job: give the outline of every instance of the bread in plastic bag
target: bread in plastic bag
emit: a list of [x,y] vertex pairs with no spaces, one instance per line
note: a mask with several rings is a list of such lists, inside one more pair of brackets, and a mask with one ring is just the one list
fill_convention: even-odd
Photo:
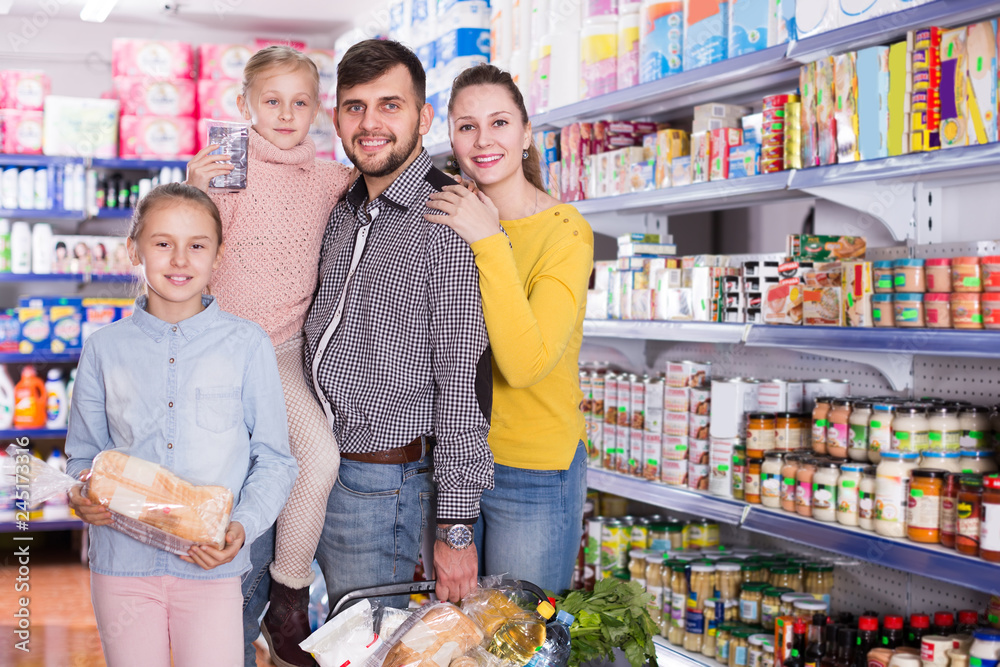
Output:
[[26,486],[28,490],[26,501],[22,504],[20,494],[16,494],[17,510],[22,511],[39,505],[48,500],[70,492],[72,487],[82,485],[79,481],[12,444],[5,450],[10,457],[3,460],[3,465],[0,471],[0,483],[13,488]]
[[91,471],[84,487],[84,495],[111,510],[113,528],[139,541],[179,555],[186,554],[192,545],[205,544],[221,549],[225,547],[225,536],[233,506],[233,494],[227,487],[213,485],[195,486],[159,465],[115,450],[104,450],[93,459]]
[[299,644],[300,648],[310,653],[320,667],[342,667],[346,665],[361,665],[383,645],[382,639],[374,631],[374,611],[370,600],[364,599],[349,607],[330,620]]
[[365,667],[449,667],[451,662],[482,642],[484,635],[479,627],[457,607],[449,603],[434,603],[421,609],[410,617],[378,652],[367,661]]

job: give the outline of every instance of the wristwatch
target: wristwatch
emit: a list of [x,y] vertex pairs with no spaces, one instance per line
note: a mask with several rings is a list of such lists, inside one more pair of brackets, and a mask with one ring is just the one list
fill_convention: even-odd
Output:
[[456,524],[448,528],[438,527],[436,530],[436,539],[445,543],[451,548],[457,550],[463,550],[470,546],[473,542],[473,527],[463,524]]

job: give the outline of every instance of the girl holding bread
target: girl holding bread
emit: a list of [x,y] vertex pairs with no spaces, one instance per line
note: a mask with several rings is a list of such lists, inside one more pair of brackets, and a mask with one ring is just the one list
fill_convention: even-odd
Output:
[[[243,663],[243,641],[241,575],[249,569],[249,544],[272,524],[287,498],[298,469],[288,449],[287,422],[275,354],[266,332],[258,325],[222,311],[214,298],[203,294],[223,256],[222,225],[216,204],[200,190],[183,184],[160,185],[137,204],[126,244],[132,265],[140,267],[146,292],[136,299],[133,315],[94,332],[85,343],[78,368],[66,447],[69,474],[90,480],[84,496],[78,487],[71,494],[70,504],[89,527],[92,600],[107,664],[111,667],[168,667],[172,664],[197,666],[238,665]],[[220,545],[196,544],[180,557],[111,529],[112,513],[144,506],[163,521],[171,508],[150,508],[145,498],[164,498],[186,511],[196,504],[199,515],[216,504],[198,496],[206,491],[191,485],[225,487],[232,495],[232,512]],[[129,456],[123,469],[90,475],[96,455],[109,449]],[[171,534],[185,536],[191,512],[175,510]],[[185,481],[167,488],[153,463]],[[136,483],[149,488],[146,497],[134,490]]]
[[[260,624],[276,666],[309,667],[316,663],[297,645],[311,633],[308,614],[309,587],[314,578],[312,564],[326,517],[327,501],[338,475],[340,460],[338,446],[323,410],[304,377],[302,325],[316,289],[321,243],[332,208],[347,190],[350,170],[342,164],[315,159],[316,147],[307,133],[319,110],[319,75],[315,64],[305,55],[287,46],[271,46],[256,53],[245,65],[242,94],[236,99],[241,113],[252,125],[250,131],[246,190],[228,191],[209,188],[211,178],[227,174],[234,168],[225,156],[210,154],[219,146],[210,144],[189,162],[186,182],[208,193],[220,208],[228,251],[211,283],[211,293],[219,299],[221,308],[262,325],[275,347],[288,418],[290,448],[301,470],[284,510],[278,515],[268,610]],[[251,603],[247,609],[246,630],[257,623],[260,611]],[[245,665],[255,665],[254,649],[248,647]],[[254,562],[255,570],[267,564]]]

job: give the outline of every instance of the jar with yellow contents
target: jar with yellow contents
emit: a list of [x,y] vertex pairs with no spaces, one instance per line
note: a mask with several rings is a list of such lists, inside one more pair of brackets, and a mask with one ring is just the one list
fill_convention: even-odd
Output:
[[731,636],[733,631],[739,626],[732,623],[723,623],[717,628],[716,643],[716,660],[724,665],[728,665]]
[[672,560],[668,562],[671,570],[671,620],[667,638],[670,643],[680,647],[684,643],[687,597],[688,589],[685,571],[688,562],[680,560]]
[[719,628],[724,622],[724,602],[718,598],[713,598],[706,601],[704,611],[704,628],[701,651],[702,655],[712,658],[717,657],[717,643]]
[[804,592],[809,594],[818,595],[830,595],[834,587],[834,566],[830,564],[820,563],[813,563],[805,566],[805,573]]
[[773,629],[775,621],[781,614],[781,596],[786,593],[794,593],[793,589],[785,587],[768,587],[763,592],[763,597],[761,605],[761,623],[764,628],[769,630]]
[[755,562],[746,562],[741,565],[741,579],[743,584],[755,582],[760,582],[765,583],[769,582],[769,574],[762,564]]
[[754,582],[743,585],[740,596],[740,621],[744,624],[750,626],[759,626],[761,622],[761,607],[763,599],[763,591],[771,586],[765,583]]
[[755,632],[747,628],[738,628],[732,631],[729,647],[729,659],[728,663],[729,667],[748,667],[749,649],[749,637]]
[[705,628],[705,622],[704,618],[707,601],[713,598],[715,589],[715,565],[709,562],[697,562],[691,564],[690,569],[686,613],[685,636],[683,644],[685,650],[695,652],[701,652],[703,643]]
[[771,570],[771,584],[776,587],[792,588],[795,592],[803,591],[804,587],[804,581],[802,568],[794,565],[785,565]]

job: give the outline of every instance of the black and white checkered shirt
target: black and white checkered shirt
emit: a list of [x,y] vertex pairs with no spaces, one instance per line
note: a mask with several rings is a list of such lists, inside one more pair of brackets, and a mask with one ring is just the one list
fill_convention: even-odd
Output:
[[474,256],[467,244],[450,228],[424,220],[428,195],[455,181],[434,167],[424,150],[381,195],[369,203],[365,181],[361,177],[332,212],[322,246],[318,289],[305,323],[305,371],[344,452],[367,453],[404,446],[420,435],[435,435],[434,478],[437,485],[437,516],[440,523],[472,522],[478,517],[481,492],[493,485],[493,458],[487,442],[492,399],[491,361]]

